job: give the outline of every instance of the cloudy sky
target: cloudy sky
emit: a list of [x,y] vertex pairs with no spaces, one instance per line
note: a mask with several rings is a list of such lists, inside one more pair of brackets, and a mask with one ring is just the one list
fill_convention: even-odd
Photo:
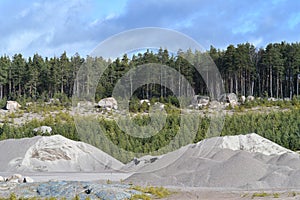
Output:
[[26,57],[38,53],[43,56],[58,56],[65,50],[70,56],[77,52],[83,56],[87,55],[103,40],[113,35],[133,28],[152,27],[159,27],[171,29],[181,32],[193,38],[206,49],[211,45],[223,49],[229,45],[247,42],[252,43],[258,47],[262,47],[271,42],[296,42],[300,41],[300,1],[296,0],[197,0],[71,0],[0,0],[0,55],[12,55],[16,53],[21,53]]

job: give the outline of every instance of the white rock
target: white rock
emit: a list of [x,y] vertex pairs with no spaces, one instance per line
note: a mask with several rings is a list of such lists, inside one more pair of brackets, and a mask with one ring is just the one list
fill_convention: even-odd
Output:
[[6,179],[6,183],[7,182],[22,183],[23,182],[22,175],[20,174],[15,174],[11,176]]
[[246,99],[246,97],[245,96],[241,96],[240,101],[241,99],[241,103],[245,103]]
[[269,100],[267,101],[274,101],[272,102],[279,100],[273,97],[271,97],[267,99]]
[[34,132],[40,132],[44,134],[47,133],[51,133],[52,132],[52,128],[48,126],[43,126],[33,129]]
[[247,101],[254,101],[255,99],[255,97],[253,96],[248,96],[247,99]]
[[149,107],[150,105],[150,101],[147,99],[142,99],[141,101],[140,99],[140,104],[143,104],[145,102]]
[[118,105],[116,99],[112,97],[108,97],[108,98],[101,99],[98,103],[98,106],[106,109],[116,109],[114,110],[118,109]]
[[5,181],[4,177],[0,176],[0,182],[5,182]]
[[18,110],[21,106],[18,102],[14,101],[7,101],[6,108],[6,109],[11,111]]

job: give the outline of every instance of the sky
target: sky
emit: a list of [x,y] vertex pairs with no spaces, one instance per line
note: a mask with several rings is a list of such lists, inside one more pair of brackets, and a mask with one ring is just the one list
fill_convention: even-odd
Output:
[[207,50],[212,45],[217,48],[224,49],[230,44],[236,44],[248,42],[254,44],[257,48],[264,47],[269,43],[285,41],[290,42],[300,42],[300,1],[296,0],[196,0],[70,0],[0,0],[0,55],[7,55],[11,56],[17,53],[21,53],[26,57],[32,56],[36,53],[46,57],[60,56],[65,50],[70,57],[77,52],[84,57],[89,54],[100,42],[113,35],[133,28],[154,27],[167,28],[181,32],[192,38]]

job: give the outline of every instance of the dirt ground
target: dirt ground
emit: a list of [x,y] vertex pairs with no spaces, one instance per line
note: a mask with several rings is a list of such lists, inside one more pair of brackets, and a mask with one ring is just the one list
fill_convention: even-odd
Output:
[[198,188],[200,189],[194,188],[187,188],[183,189],[177,188],[171,188],[173,189],[169,189],[174,193],[163,200],[195,200],[199,199],[204,200],[242,200],[255,199],[259,200],[264,199],[272,199],[293,200],[300,200],[300,189],[296,189],[270,191],[266,190],[267,191],[240,191],[218,190],[206,189]]

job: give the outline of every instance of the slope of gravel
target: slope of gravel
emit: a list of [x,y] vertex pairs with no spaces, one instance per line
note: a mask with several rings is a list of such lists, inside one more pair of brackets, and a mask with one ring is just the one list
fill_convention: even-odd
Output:
[[[300,156],[297,154],[255,134],[212,138],[203,141],[196,144],[187,146],[157,158],[155,162],[144,165],[138,168],[137,172],[128,178],[127,181],[141,184],[164,185],[170,186],[193,187],[230,188],[256,189],[277,188],[300,188]],[[170,160],[170,155],[180,154],[182,156],[170,163],[165,163]],[[161,168],[164,164],[166,166]]]
[[0,142],[0,159],[1,163],[0,167],[0,171],[4,172],[9,171],[18,172],[35,171],[56,172],[60,172],[67,171],[65,172],[98,171],[103,171],[115,169],[120,169],[123,165],[122,163],[98,149],[86,143],[73,141],[59,135],[55,135],[51,136],[39,136],[31,138],[6,140]]

